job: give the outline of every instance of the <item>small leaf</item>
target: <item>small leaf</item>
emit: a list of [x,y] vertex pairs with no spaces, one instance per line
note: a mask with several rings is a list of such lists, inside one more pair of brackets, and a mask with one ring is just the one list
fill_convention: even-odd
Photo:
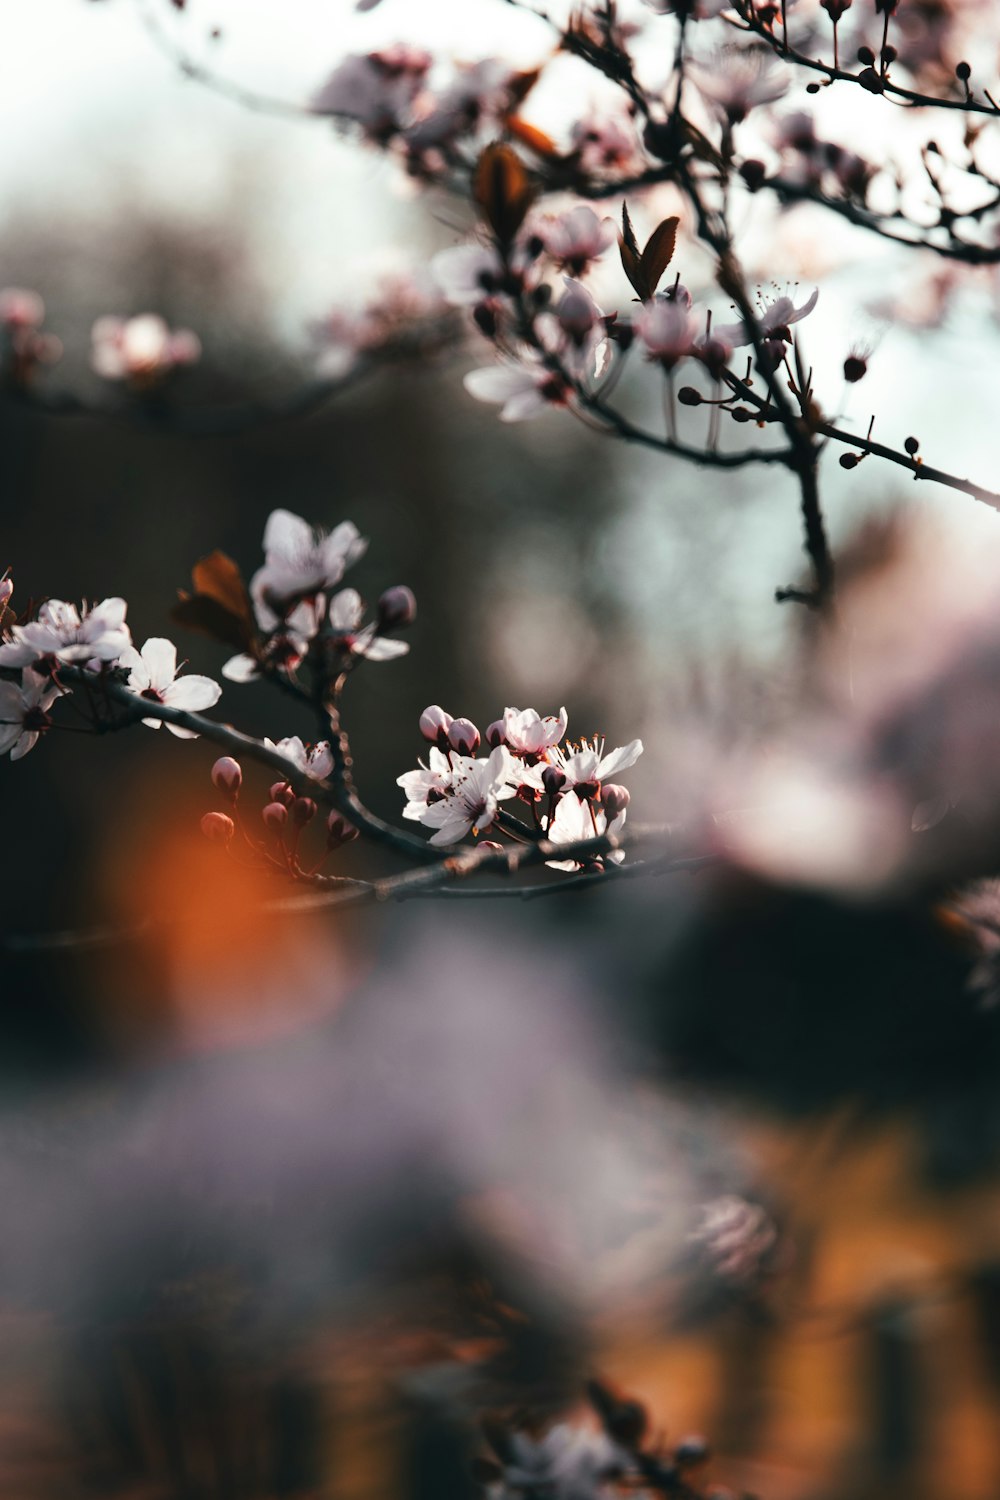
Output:
[[523,163],[515,151],[507,145],[496,143],[485,148],[478,161],[473,180],[473,195],[502,245],[510,244],[521,225],[534,197],[534,192]]
[[558,149],[551,137],[518,116],[510,116],[507,121],[508,130],[519,142],[542,157],[553,159],[558,158]]
[[632,223],[627,208],[627,204],[623,200],[622,211],[622,239],[631,252],[638,258],[640,252]]
[[641,256],[641,267],[644,279],[649,289],[649,297],[653,296],[660,280],[673,255],[676,242],[679,219],[675,216],[663,220],[649,238]]
[[193,595],[182,594],[172,613],[172,620],[245,651],[252,643],[256,634],[253,610],[248,592],[237,564],[223,552],[216,551],[198,561],[191,572],[195,591]]

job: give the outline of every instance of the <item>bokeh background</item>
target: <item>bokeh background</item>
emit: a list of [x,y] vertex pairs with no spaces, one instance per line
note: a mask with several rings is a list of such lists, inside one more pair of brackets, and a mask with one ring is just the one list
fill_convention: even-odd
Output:
[[[644,1399],[673,1436],[704,1428],[719,1451],[718,1480],[772,1497],[989,1500],[999,1491],[1000,1202],[996,1199],[996,1022],[964,993],[962,962],[913,912],[878,914],[870,930],[797,897],[683,879],[536,903],[392,909],[358,917],[259,915],[256,892],[200,845],[196,822],[212,802],[210,748],[140,731],[120,737],[53,736],[23,763],[3,769],[6,935],[95,931],[91,943],[9,944],[2,961],[0,1175],[3,1181],[0,1495],[472,1495],[473,1413],[484,1404],[571,1406],[594,1368]],[[671,759],[694,722],[727,743],[763,735],[798,673],[801,619],[772,600],[802,569],[795,489],[789,479],[699,471],[612,444],[557,413],[513,430],[465,394],[462,352],[384,371],[310,415],[217,437],[144,430],[112,415],[57,415],[0,400],[3,501],[0,566],[12,566],[18,598],[127,596],[134,635],[172,633],[168,613],[195,560],[219,546],[253,571],[267,514],[280,505],[327,527],[349,517],[372,542],[352,580],[370,598],[397,581],[415,589],[420,611],[406,660],[358,673],[348,711],[362,795],[383,817],[399,816],[397,777],[419,754],[417,715],[431,701],[486,724],[509,703],[570,711],[571,728],[648,745],[630,785],[643,817],[686,815]],[[279,99],[307,99],[343,54],[400,35],[467,56],[539,57],[545,36],[499,0],[391,0],[364,16],[343,0],[51,0],[8,8],[0,57],[0,285],[35,288],[66,351],[45,386],[109,404],[87,361],[94,318],[153,310],[200,335],[205,355],[175,397],[192,408],[279,396],[313,377],[316,320],[372,290],[387,248],[422,263],[470,224],[463,205],[404,191],[390,163],[322,123],[249,110],[181,75],[172,47]],[[899,312],[912,270],[846,228],[831,239],[807,207],[782,220],[782,264],[823,291],[804,335],[828,406],[897,445],[914,431],[927,458],[990,483],[997,299],[989,274],[971,276],[938,328],[912,327]],[[824,471],[829,528],[840,545],[863,517],[900,507],[997,544],[997,516],[961,496],[930,494],[868,460],[858,472]],[[735,1277],[696,1239],[705,1204],[733,1197],[758,1206],[775,1234]],[[261,687],[227,688],[221,708],[261,735],[310,732]],[[865,385],[845,394],[839,367],[856,339],[875,347]],[[118,940],[153,908],[182,914],[167,932]],[[189,636],[191,667],[217,675],[225,650]],[[762,230],[747,254],[766,280],[769,238]],[[863,111],[832,121],[847,136],[871,129]],[[351,851],[358,874],[389,868],[382,857]]]

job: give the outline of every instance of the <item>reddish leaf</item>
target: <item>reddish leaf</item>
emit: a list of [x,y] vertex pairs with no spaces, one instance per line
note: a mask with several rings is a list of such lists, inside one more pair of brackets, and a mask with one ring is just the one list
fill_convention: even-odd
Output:
[[558,150],[554,141],[546,134],[518,116],[510,116],[507,121],[508,130],[517,140],[540,156],[552,159],[558,157]]
[[171,615],[177,623],[202,632],[245,651],[254,640],[256,632],[251,602],[238,565],[222,551],[215,551],[198,562],[191,571],[195,591],[193,595],[182,594]]
[[654,295],[660,280],[673,255],[676,242],[679,219],[675,216],[666,219],[659,224],[650,237],[642,253],[640,262],[649,297]]
[[501,244],[509,244],[520,227],[534,197],[534,192],[521,159],[513,149],[503,144],[493,144],[484,149],[477,164],[473,184],[474,197]]

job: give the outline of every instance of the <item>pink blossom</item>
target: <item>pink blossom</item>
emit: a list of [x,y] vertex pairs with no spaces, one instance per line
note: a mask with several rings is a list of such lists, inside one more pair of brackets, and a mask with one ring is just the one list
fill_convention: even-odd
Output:
[[500,420],[506,422],[528,420],[539,415],[550,405],[565,405],[571,389],[560,375],[541,364],[518,363],[497,365],[470,371],[464,378],[465,387],[476,399],[501,405]]
[[363,625],[364,608],[360,593],[350,588],[338,592],[330,602],[328,618],[335,644],[343,650],[375,662],[393,660],[409,652],[408,643],[386,638],[379,634],[376,623]]
[[[351,522],[342,522],[330,533],[314,530],[304,520],[285,510],[279,509],[270,514],[264,533],[265,562],[251,579],[250,590],[259,622],[264,629],[273,629],[286,620],[290,628],[303,635],[314,634],[317,621],[298,611],[289,612],[287,606],[299,601],[305,602],[338,583],[346,569],[363,555],[368,544]],[[324,605],[318,603],[316,614],[321,614]]]
[[582,275],[594,260],[600,257],[616,237],[616,227],[609,218],[600,219],[588,205],[580,205],[564,214],[540,220],[534,227],[548,255],[556,262],[558,267],[576,278]]
[[201,355],[201,345],[196,335],[188,330],[171,331],[163,318],[155,314],[145,314],[129,319],[107,316],[95,321],[92,332],[92,367],[101,377],[143,385],[161,379],[176,368],[196,362]]
[[48,656],[62,663],[115,662],[132,643],[125,617],[127,607],[124,599],[114,597],[88,608],[85,602],[80,611],[74,605],[58,600],[50,600],[41,606],[36,620],[23,625],[13,625],[10,640],[0,645],[0,667],[26,667]]
[[21,687],[7,681],[0,681],[0,755],[9,753],[12,761],[20,759],[32,749],[43,732],[50,727],[49,709],[64,690],[44,676],[26,668],[22,673]]

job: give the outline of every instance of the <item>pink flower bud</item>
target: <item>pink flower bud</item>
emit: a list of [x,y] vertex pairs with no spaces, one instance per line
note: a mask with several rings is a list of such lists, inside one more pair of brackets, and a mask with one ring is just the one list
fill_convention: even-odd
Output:
[[452,723],[452,716],[448,715],[439,705],[432,705],[425,709],[420,717],[419,724],[420,732],[426,740],[444,750],[448,748],[448,730]]
[[332,850],[352,841],[359,837],[359,830],[338,812],[334,810],[329,815],[327,821],[327,847]]
[[542,771],[541,776],[544,789],[549,796],[556,796],[565,786],[567,778],[564,772],[556,766],[547,765]]
[[618,784],[607,784],[603,786],[602,799],[605,811],[609,819],[614,819],[629,806],[631,798],[628,789]]
[[295,794],[288,782],[278,781],[271,785],[269,794],[272,802],[282,804],[287,807],[294,801]]
[[310,822],[317,812],[317,804],[313,799],[306,797],[297,797],[291,802],[290,813],[292,820],[297,826],[304,826]]
[[281,832],[287,820],[288,814],[287,808],[282,802],[272,801],[262,809],[262,818],[267,828],[274,832]]
[[485,740],[488,746],[492,749],[497,747],[505,742],[505,724],[502,718],[492,722],[487,728],[485,732]]
[[480,744],[480,735],[476,726],[469,720],[465,718],[453,719],[448,728],[447,735],[448,743],[455,752],[464,756],[475,756]]
[[218,759],[212,767],[211,777],[216,789],[234,801],[240,790],[242,782],[242,772],[240,764],[232,757],[225,756]]
[[413,623],[416,617],[417,609],[414,593],[407,587],[400,585],[385,590],[379,598],[377,606],[379,628],[385,630],[404,627]]
[[214,811],[205,814],[201,819],[200,824],[202,834],[212,842],[222,844],[228,844],[234,836],[235,826],[232,818],[223,813]]
[[14,588],[13,580],[9,577],[0,578],[0,609],[3,609],[8,603],[13,594]]

